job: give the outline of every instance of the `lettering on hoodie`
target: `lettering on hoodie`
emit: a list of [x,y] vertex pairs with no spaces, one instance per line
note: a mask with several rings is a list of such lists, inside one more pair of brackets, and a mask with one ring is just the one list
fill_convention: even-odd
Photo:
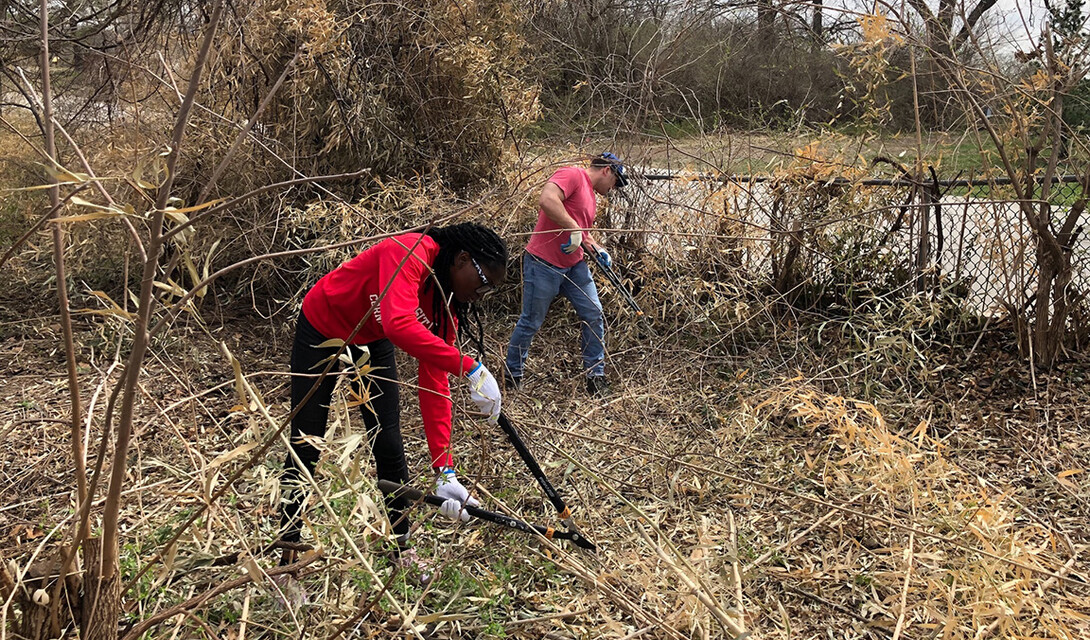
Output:
[[[378,294],[371,294],[369,297],[369,301],[374,309],[374,318],[379,325],[382,325],[382,320],[380,307],[377,303],[378,299]],[[426,328],[431,330],[433,325],[432,321],[427,318],[423,309],[418,306],[415,311],[415,318]]]

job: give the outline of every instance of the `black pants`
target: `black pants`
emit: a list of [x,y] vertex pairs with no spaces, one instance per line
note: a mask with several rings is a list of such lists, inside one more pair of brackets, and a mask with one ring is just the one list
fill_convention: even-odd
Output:
[[[374,375],[383,379],[365,378],[366,391],[359,382],[352,383],[357,394],[369,393],[370,402],[361,405],[363,419],[372,447],[378,478],[404,484],[409,481],[400,426],[399,394],[394,347],[389,340],[383,339],[366,345],[370,353],[369,365],[378,368]],[[291,397],[293,411],[302,402],[327,364],[326,360],[338,351],[337,347],[317,348],[327,340],[300,312],[291,357]],[[300,435],[325,436],[330,404],[336,380],[335,374],[343,367],[337,362],[307,402],[292,419],[290,445],[309,473],[313,472],[319,457],[319,450],[301,440]],[[290,451],[284,465],[281,483],[283,497],[281,503],[281,540],[298,543],[300,536],[300,515],[309,495],[309,486]],[[407,499],[386,496],[386,509],[395,533],[400,536],[409,532],[410,524],[402,514],[408,503]],[[361,347],[352,345],[347,349],[354,362],[362,355]]]

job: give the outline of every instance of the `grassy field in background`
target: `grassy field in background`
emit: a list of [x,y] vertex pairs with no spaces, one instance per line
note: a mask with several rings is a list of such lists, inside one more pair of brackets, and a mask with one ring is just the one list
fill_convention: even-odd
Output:
[[[840,166],[846,174],[861,172],[875,175],[896,174],[897,170],[886,161],[876,168],[875,161],[881,158],[893,161],[911,172],[919,156],[926,172],[932,166],[940,179],[948,179],[1005,175],[1002,162],[993,142],[984,131],[948,132],[928,132],[919,138],[913,133],[895,133],[856,135],[834,131],[789,133],[722,131],[705,135],[671,139],[650,137],[627,148],[633,165],[660,168],[718,171],[739,175],[757,175],[803,167],[815,161],[829,165],[823,173]],[[1076,173],[1082,160],[1074,157],[1060,164],[1059,173]],[[1013,151],[1012,158],[1016,163],[1021,156]]]

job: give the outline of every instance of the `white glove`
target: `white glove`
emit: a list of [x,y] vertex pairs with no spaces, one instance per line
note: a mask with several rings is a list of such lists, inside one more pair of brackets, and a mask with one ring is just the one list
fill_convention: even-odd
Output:
[[501,409],[501,393],[496,379],[482,363],[478,363],[467,375],[472,399],[482,413],[488,414],[488,422],[494,425],[497,424]]
[[468,521],[471,517],[462,507],[467,506],[479,506],[479,501],[469,496],[467,489],[458,481],[454,470],[449,468],[443,468],[436,479],[436,495],[445,499],[439,510],[445,516],[454,520]]
[[581,230],[575,230],[570,233],[568,241],[560,245],[561,251],[565,254],[571,254],[579,249],[583,241],[583,234]]

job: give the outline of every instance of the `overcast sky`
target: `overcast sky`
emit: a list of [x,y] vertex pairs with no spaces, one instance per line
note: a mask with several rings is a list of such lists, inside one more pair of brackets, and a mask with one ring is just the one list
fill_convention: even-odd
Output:
[[[998,0],[995,6],[991,7],[978,25],[977,35],[986,34],[996,46],[1003,50],[1026,49],[1029,42],[1038,42],[1047,14],[1043,0]],[[873,12],[875,8],[908,6],[907,0],[879,0],[876,5],[875,0],[842,0],[845,7],[857,12],[866,13]],[[979,0],[956,0],[963,3],[962,13],[969,14]],[[932,10],[937,12],[939,0],[925,0]],[[909,8],[908,15],[916,15]],[[827,1],[827,7],[836,5]]]
[[997,24],[997,36],[1011,48],[1025,47],[1028,42],[1035,42],[1039,41],[1041,30],[1044,24],[1047,13],[1043,0],[999,0],[997,4],[990,10],[991,16],[990,24]]

